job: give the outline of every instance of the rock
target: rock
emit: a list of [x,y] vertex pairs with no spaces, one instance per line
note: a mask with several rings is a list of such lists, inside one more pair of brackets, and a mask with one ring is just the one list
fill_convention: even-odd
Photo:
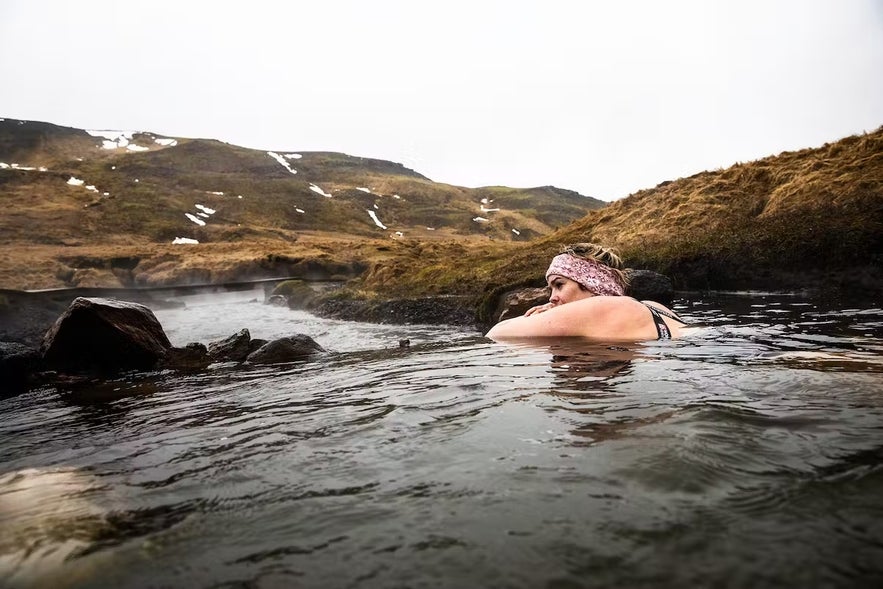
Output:
[[420,297],[422,298],[390,300],[378,302],[374,309],[374,318],[383,323],[408,324],[470,324],[474,322],[473,313],[466,311],[456,304],[454,299],[442,297]]
[[206,346],[200,343],[190,343],[183,347],[172,347],[167,350],[166,355],[162,363],[163,367],[185,372],[195,372],[203,370],[212,363],[212,359],[209,355]]
[[268,340],[259,338],[252,338],[249,344],[248,354],[252,353],[264,345],[268,343]]
[[112,299],[77,297],[44,336],[42,349],[44,360],[48,366],[62,371],[111,373],[129,369],[150,370],[165,356],[168,349],[172,347],[160,324],[150,309],[140,304]]
[[310,308],[311,312],[324,317],[348,320],[398,324],[467,325],[474,325],[476,321],[475,315],[462,297],[448,296],[435,296],[407,299],[377,300],[365,300],[328,297]]
[[673,300],[674,290],[671,278],[653,271],[647,270],[629,269],[625,270],[630,282],[626,294],[640,300],[652,300],[669,306]]
[[284,307],[288,306],[288,300],[285,296],[277,294],[273,294],[268,297],[266,304],[273,306],[277,306]]
[[39,350],[27,346],[23,344],[10,342],[0,342],[0,398],[27,390],[33,379],[33,375],[40,370],[41,358]]
[[251,339],[249,329],[243,329],[233,335],[224,339],[209,343],[207,347],[208,354],[213,361],[218,362],[243,362],[253,350],[251,348]]
[[276,304],[280,297],[289,308],[296,310],[307,309],[317,296],[316,291],[308,284],[301,280],[288,280],[279,284],[275,287],[267,301],[270,304]]
[[326,351],[309,336],[302,334],[295,335],[276,339],[265,344],[248,356],[247,361],[254,364],[275,364],[303,360],[315,354]]
[[494,315],[497,321],[500,321],[523,315],[531,307],[547,303],[549,299],[549,288],[522,288],[517,290],[509,292],[505,294]]

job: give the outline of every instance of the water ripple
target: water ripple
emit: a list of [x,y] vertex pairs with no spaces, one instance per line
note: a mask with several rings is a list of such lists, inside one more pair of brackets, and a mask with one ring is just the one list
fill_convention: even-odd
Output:
[[[191,376],[162,371],[66,388],[45,388],[0,402],[0,584],[15,587],[56,586],[206,586],[272,585],[335,586],[583,586],[590,577],[594,586],[762,586],[826,584],[844,587],[882,578],[883,404],[880,394],[883,311],[876,305],[831,307],[820,301],[770,295],[707,295],[675,304],[698,327],[683,339],[624,345],[563,341],[503,346],[469,332],[424,326],[375,326],[328,321],[261,305],[248,305],[237,318],[228,305],[198,305],[161,316],[163,321],[181,320],[173,335],[183,341],[187,325],[200,326],[195,341],[236,332],[243,316],[258,337],[305,330],[332,351],[319,359],[285,365],[255,367],[220,364]],[[401,337],[411,338],[411,348],[398,348]]]

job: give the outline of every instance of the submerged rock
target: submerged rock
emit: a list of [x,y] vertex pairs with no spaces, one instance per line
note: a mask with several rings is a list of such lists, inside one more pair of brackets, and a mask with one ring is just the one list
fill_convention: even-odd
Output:
[[281,338],[266,343],[248,356],[247,361],[254,364],[275,364],[303,360],[315,354],[326,351],[309,336],[302,334],[295,335]]
[[41,350],[20,343],[0,341],[0,396],[15,394],[41,384],[68,385],[82,378],[92,379],[108,377],[122,371],[137,370],[171,369],[186,372],[201,372],[214,362],[250,362],[256,364],[273,364],[303,360],[326,350],[308,335],[298,334],[271,341],[250,337],[249,329],[243,329],[229,337],[209,344],[191,343],[183,347],[172,346],[158,320],[149,308],[141,304],[113,299],[80,297],[75,299],[46,333]]
[[253,350],[251,344],[250,331],[246,328],[227,338],[209,343],[207,347],[208,354],[214,362],[243,362]]
[[200,343],[190,343],[183,347],[172,347],[167,350],[166,355],[162,363],[163,367],[186,372],[195,372],[203,370],[212,362],[205,345]]
[[258,349],[267,343],[268,343],[268,340],[259,338],[253,338],[249,343],[248,354],[250,354]]
[[144,305],[112,299],[79,297],[75,299],[45,335],[43,342],[43,357],[47,365],[62,371],[111,373],[131,369],[144,370],[154,368],[172,346],[158,321],[151,310]]

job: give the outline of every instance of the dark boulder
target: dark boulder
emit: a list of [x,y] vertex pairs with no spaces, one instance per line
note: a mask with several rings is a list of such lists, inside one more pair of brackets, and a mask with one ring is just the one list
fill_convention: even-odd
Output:
[[172,347],[167,350],[166,355],[162,363],[162,367],[176,370],[184,372],[197,372],[205,369],[208,365],[212,363],[212,359],[209,355],[206,346],[200,343],[190,343],[183,347]]
[[25,391],[33,380],[34,374],[40,370],[41,364],[41,354],[38,350],[19,343],[7,342],[0,342],[0,398]]
[[112,373],[130,369],[144,370],[154,368],[172,346],[157,319],[149,308],[140,304],[112,299],[79,297],[75,299],[44,336],[43,345],[43,358],[47,365],[60,371]]
[[250,333],[248,329],[243,329],[235,334],[227,338],[209,343],[207,347],[208,354],[214,362],[244,362],[252,350]]
[[652,300],[666,305],[670,305],[674,296],[674,290],[672,282],[670,278],[662,274],[648,270],[627,269],[626,273],[629,280],[629,285],[626,294],[640,300]]
[[302,334],[295,335],[276,339],[265,344],[248,356],[247,361],[254,364],[270,364],[283,363],[307,359],[311,355],[326,351],[309,336]]
[[268,340],[259,338],[253,338],[249,343],[248,354],[252,353],[264,345],[268,343]]

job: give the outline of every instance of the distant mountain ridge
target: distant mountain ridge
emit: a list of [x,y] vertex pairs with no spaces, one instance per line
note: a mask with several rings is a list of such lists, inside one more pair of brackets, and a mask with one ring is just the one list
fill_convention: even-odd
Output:
[[438,239],[468,236],[508,240],[525,240],[548,233],[608,203],[553,186],[523,189],[498,187],[466,188],[435,182],[399,163],[330,152],[278,152],[249,149],[214,140],[168,137],[146,132],[130,133],[82,130],[41,122],[4,119],[0,123],[0,198],[6,213],[0,223],[0,242],[29,241],[46,244],[171,243],[178,237],[205,243],[261,238],[294,240],[303,231],[376,238]]

